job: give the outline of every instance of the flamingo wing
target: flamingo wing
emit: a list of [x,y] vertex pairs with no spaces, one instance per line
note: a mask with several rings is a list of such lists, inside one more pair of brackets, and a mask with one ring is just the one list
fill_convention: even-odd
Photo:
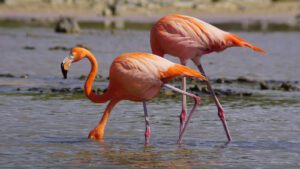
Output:
[[115,91],[115,95],[130,100],[137,101],[146,100],[150,99],[159,93],[162,84],[176,77],[181,76],[195,77],[201,79],[205,80],[206,78],[200,73],[192,69],[172,62],[168,60],[152,54],[137,52],[133,53],[127,53],[123,54],[115,59],[111,66],[110,73],[110,83],[111,91]]
[[175,15],[169,15],[163,18],[156,23],[151,32],[151,45],[154,53],[158,53],[159,50],[166,54],[170,54],[179,57],[184,60],[188,59],[208,53],[217,50],[221,49],[226,43],[226,39],[224,38],[227,32],[221,30],[215,27],[196,18],[187,16],[174,14]]

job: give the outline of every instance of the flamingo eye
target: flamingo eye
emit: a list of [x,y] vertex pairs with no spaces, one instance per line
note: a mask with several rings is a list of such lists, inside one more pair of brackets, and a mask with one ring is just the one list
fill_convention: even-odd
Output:
[[70,55],[67,57],[70,59],[74,59],[74,56],[71,52]]

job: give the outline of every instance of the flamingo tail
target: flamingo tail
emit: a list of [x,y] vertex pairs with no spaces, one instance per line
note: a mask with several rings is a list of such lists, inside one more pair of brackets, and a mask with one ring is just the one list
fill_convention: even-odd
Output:
[[186,66],[181,65],[179,64],[175,64],[175,65],[171,67],[166,71],[161,74],[163,79],[167,80],[171,80],[177,77],[182,76],[189,77],[193,77],[197,78],[201,80],[207,81],[207,78],[199,72]]

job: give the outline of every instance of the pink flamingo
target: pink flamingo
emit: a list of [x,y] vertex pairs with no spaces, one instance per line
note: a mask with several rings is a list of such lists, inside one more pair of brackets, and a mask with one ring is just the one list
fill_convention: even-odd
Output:
[[[201,73],[205,75],[204,70],[200,61],[201,56],[213,52],[220,52],[229,47],[233,47],[237,46],[250,48],[257,52],[266,53],[263,49],[257,47],[249,43],[236,35],[219,29],[203,21],[193,17],[176,14],[170,14],[158,20],[152,28],[150,38],[152,53],[163,57],[166,53],[179,58],[182,65],[186,65],[187,60],[191,59],[198,68]],[[229,142],[232,141],[225,117],[224,110],[217,97],[208,80],[207,79],[206,83],[209,90],[218,109],[218,115],[221,120]],[[183,128],[186,115],[186,96],[183,94],[182,101],[182,111],[180,115],[180,123],[179,134]],[[186,92],[186,78],[182,77],[182,90]]]
[[93,83],[98,70],[98,65],[95,57],[91,52],[83,48],[75,47],[71,51],[69,56],[65,58],[61,64],[61,67],[64,78],[67,78],[67,71],[70,67],[71,63],[79,61],[86,57],[90,62],[92,67],[85,84],[85,94],[92,102],[101,103],[109,102],[100,121],[96,127],[90,132],[88,137],[92,139],[99,140],[103,139],[105,127],[112,109],[120,100],[127,100],[139,102],[143,102],[144,113],[145,117],[145,124],[146,128],[145,133],[145,143],[148,144],[150,136],[150,129],[148,113],[146,106],[146,102],[159,94],[161,88],[164,87],[168,88],[174,91],[194,98],[195,103],[188,117],[186,124],[180,134],[177,142],[181,143],[182,138],[188,123],[196,107],[200,102],[200,97],[186,92],[167,84],[167,82],[178,76],[193,77],[203,80],[207,79],[200,73],[188,67],[173,63],[161,57],[151,54],[138,52],[130,53],[125,53],[116,58],[111,65],[110,70],[110,78],[107,91],[100,95],[95,94],[92,90]]

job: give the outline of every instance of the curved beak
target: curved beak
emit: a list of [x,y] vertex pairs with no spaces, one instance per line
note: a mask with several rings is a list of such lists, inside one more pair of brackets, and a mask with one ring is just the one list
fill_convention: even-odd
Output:
[[72,62],[73,62],[74,57],[75,56],[71,55],[67,57],[66,57],[61,64],[61,69],[64,79],[67,79],[67,73],[70,67]]
[[67,73],[69,71],[64,68],[64,63],[62,61],[61,65],[61,69],[64,79],[67,79]]

